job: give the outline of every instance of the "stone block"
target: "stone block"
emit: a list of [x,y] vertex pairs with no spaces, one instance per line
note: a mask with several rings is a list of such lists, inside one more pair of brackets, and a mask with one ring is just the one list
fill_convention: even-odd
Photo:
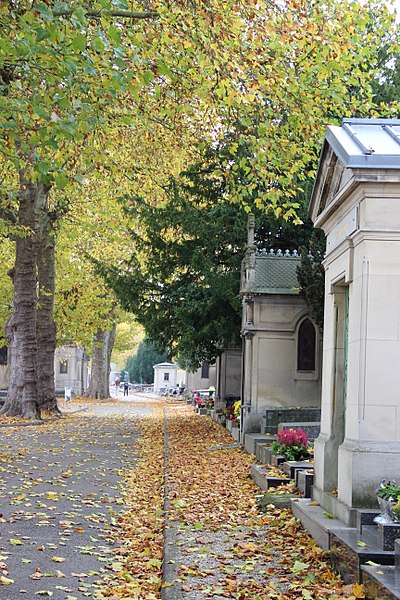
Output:
[[237,426],[232,428],[231,433],[232,437],[238,442],[240,441],[240,428]]
[[257,444],[256,447],[256,456],[260,463],[265,464],[269,464],[269,460],[270,460],[268,452],[269,451],[269,447],[267,445],[263,444]]
[[311,498],[311,495],[314,478],[314,474],[309,472],[306,470],[298,470],[296,473],[296,484],[298,488],[305,498]]
[[400,589],[396,580],[395,570],[394,567],[381,565],[377,566],[362,565],[361,570],[362,582],[364,586],[365,598],[368,600],[396,600],[400,599]]
[[395,555],[395,578],[396,584],[399,588],[400,586],[400,540],[398,539],[396,540],[395,541],[394,547]]
[[400,538],[400,523],[385,523],[378,525],[379,542],[382,549],[386,551],[394,551],[395,547],[395,541]]
[[296,471],[306,469],[313,468],[313,464],[308,461],[285,461],[281,466],[282,470],[286,473],[289,478],[295,480],[296,476]]
[[362,535],[363,526],[368,525],[374,525],[374,520],[380,513],[380,509],[357,509],[356,514],[356,528],[358,532]]
[[250,454],[256,455],[256,448],[257,444],[261,444],[266,442],[270,439],[269,436],[264,435],[259,433],[245,433],[244,438],[244,446],[246,451]]
[[263,414],[256,412],[244,412],[243,417],[243,431],[246,435],[246,433],[261,433]]
[[226,429],[231,432],[233,427],[233,425],[234,425],[232,420],[227,419],[226,422]]
[[277,455],[272,454],[271,457],[270,464],[273,466],[278,466],[285,462],[286,460],[285,456]]

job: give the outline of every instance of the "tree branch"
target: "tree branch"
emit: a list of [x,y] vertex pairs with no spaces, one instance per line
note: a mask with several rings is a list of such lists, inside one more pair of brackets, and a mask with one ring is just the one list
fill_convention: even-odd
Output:
[[[138,12],[123,10],[97,10],[85,9],[85,15],[88,17],[97,17],[106,16],[119,17],[131,19],[153,19],[157,17],[159,13],[152,11]],[[54,16],[58,17],[63,16],[70,16],[76,9],[81,7],[75,6],[69,9],[57,10],[53,12]]]

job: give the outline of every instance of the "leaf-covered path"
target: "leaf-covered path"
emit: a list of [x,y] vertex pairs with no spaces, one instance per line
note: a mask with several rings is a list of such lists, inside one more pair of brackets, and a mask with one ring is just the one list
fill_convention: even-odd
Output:
[[[135,449],[138,433],[132,418],[138,414],[134,407],[124,407],[124,411],[113,409],[109,416],[97,416],[94,410],[42,425],[0,428],[0,599],[5,600],[20,598],[52,597],[56,600],[92,598],[96,585],[115,565],[112,549],[116,547],[115,525],[124,504],[121,470],[130,470],[134,468],[137,454]],[[106,407],[100,406],[97,411],[102,415]]]
[[81,600],[85,598],[117,600],[156,600],[163,597],[167,600],[194,600],[222,598],[264,600],[362,598],[362,589],[343,586],[330,569],[328,559],[295,521],[290,512],[271,507],[267,514],[259,513],[256,506],[257,489],[249,477],[251,457],[239,449],[230,448],[233,440],[226,431],[208,417],[194,414],[192,408],[153,400],[144,405],[143,400],[93,405],[85,412],[43,425],[1,428],[0,463],[0,599],[51,597],[55,600]]

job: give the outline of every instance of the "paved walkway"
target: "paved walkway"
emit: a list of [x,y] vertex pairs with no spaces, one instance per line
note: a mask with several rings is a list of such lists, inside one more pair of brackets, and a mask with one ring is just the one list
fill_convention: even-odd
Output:
[[113,521],[123,505],[120,470],[134,467],[136,458],[134,445],[138,435],[131,418],[151,413],[151,406],[117,406],[98,405],[58,423],[32,426],[2,428],[0,442],[0,569],[0,599],[5,600],[24,598],[50,597],[54,600],[81,600],[91,596],[109,561],[114,542],[112,533]]

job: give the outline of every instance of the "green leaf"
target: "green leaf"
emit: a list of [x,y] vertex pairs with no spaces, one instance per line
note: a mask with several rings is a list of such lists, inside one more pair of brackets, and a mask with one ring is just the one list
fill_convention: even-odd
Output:
[[58,189],[64,189],[68,182],[68,180],[66,176],[62,173],[60,173],[55,176],[54,180]]
[[43,3],[38,3],[35,7],[36,10],[40,13],[43,18],[48,20],[51,21],[54,19],[54,16],[51,8],[50,7]]
[[291,570],[294,573],[298,573],[305,570],[309,568],[309,565],[306,564],[296,560]]
[[157,71],[160,75],[164,75],[170,78],[171,79],[173,78],[173,74],[170,70],[165,64],[161,63],[157,65]]
[[72,46],[75,51],[80,52],[84,51],[86,48],[86,42],[87,44],[86,36],[82,34],[79,34],[75,36],[75,37],[72,41]]
[[114,41],[118,43],[120,42],[121,38],[121,34],[120,30],[113,26],[110,26],[107,32],[109,37]]
[[43,29],[41,28],[36,30],[36,41],[39,42],[40,42],[50,37],[50,33],[48,29]]

